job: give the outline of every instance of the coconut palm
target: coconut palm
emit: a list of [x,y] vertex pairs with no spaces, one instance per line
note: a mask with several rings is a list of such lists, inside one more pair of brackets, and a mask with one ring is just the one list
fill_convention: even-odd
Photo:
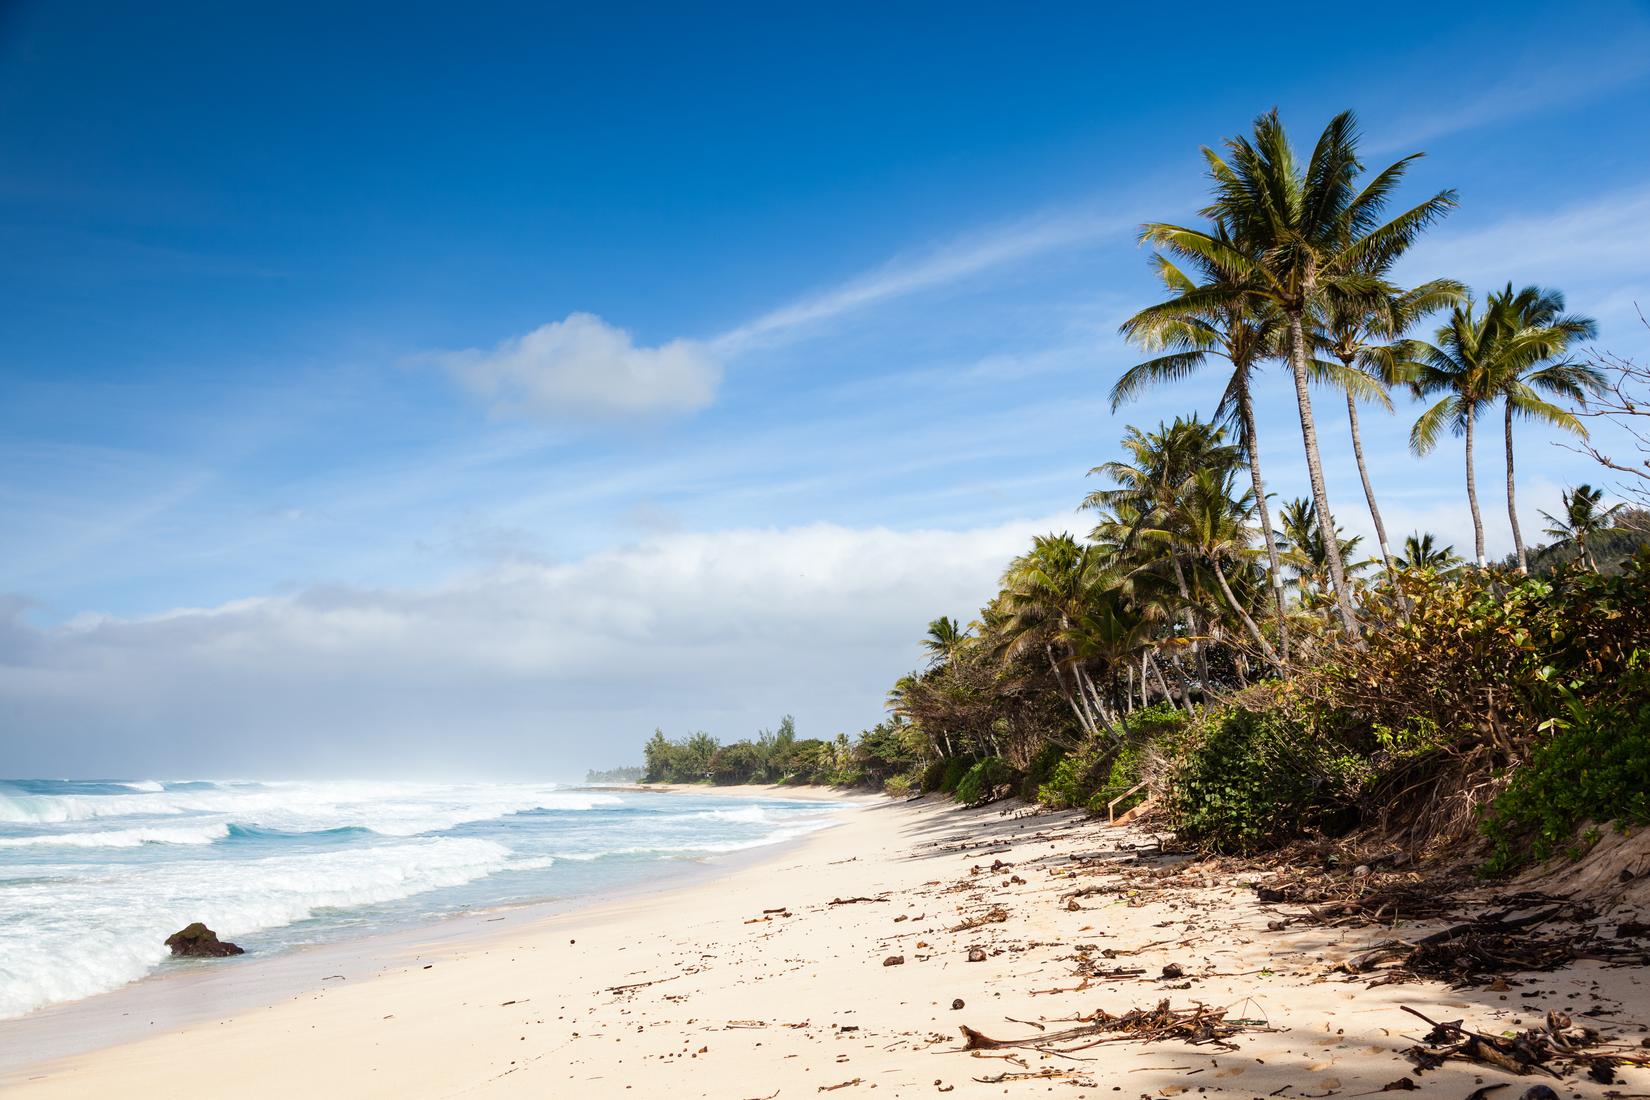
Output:
[[[1187,554],[1171,535],[1170,524],[1185,488],[1200,469],[1231,469],[1238,460],[1239,450],[1225,441],[1225,431],[1192,415],[1147,433],[1129,425],[1122,445],[1130,459],[1106,463],[1089,471],[1110,477],[1115,487],[1089,492],[1080,506],[1131,517],[1133,527],[1116,535],[1121,552],[1128,557],[1147,544],[1162,552],[1151,564],[1166,563],[1180,600],[1180,615],[1200,680],[1208,682],[1207,658],[1198,636],[1196,619],[1201,610],[1187,570]],[[1111,533],[1097,528],[1096,536],[1103,538]],[[1178,653],[1170,661],[1179,663]]]
[[1437,546],[1433,533],[1416,531],[1406,538],[1403,550],[1397,561],[1399,568],[1407,569],[1426,570],[1446,575],[1452,572],[1462,564],[1462,560],[1455,552],[1453,545]]
[[1224,359],[1231,369],[1215,418],[1235,420],[1239,442],[1248,463],[1260,525],[1264,535],[1282,660],[1288,661],[1289,645],[1280,554],[1271,526],[1261,468],[1251,378],[1261,362],[1277,353],[1280,315],[1239,284],[1226,280],[1219,268],[1195,256],[1191,261],[1206,281],[1201,285],[1161,254],[1152,259],[1160,278],[1174,296],[1135,315],[1120,327],[1123,334],[1144,348],[1168,352],[1130,368],[1117,381],[1110,396],[1113,410],[1151,385],[1179,382],[1213,358]]
[[1613,529],[1612,518],[1626,506],[1622,502],[1602,510],[1603,491],[1582,483],[1572,490],[1566,490],[1561,493],[1562,509],[1558,517],[1544,511],[1542,515],[1552,524],[1544,533],[1576,545],[1588,567],[1597,572],[1599,567],[1588,542],[1590,537],[1607,533]]
[[922,646],[930,654],[930,667],[936,667],[952,660],[971,638],[970,632],[951,617],[942,616],[930,622]]
[[1036,537],[1030,551],[1011,562],[1001,581],[1009,617],[1001,626],[1002,654],[1013,657],[1039,654],[1048,664],[1060,693],[1084,730],[1093,736],[1111,727],[1096,707],[1091,683],[1071,644],[1079,623],[1094,604],[1096,593],[1114,584],[1095,548],[1077,541],[1068,533]]
[[[1284,503],[1280,510],[1281,535],[1285,561],[1296,571],[1294,582],[1305,601],[1312,602],[1328,591],[1331,581],[1329,566],[1331,558],[1331,542],[1326,536],[1312,500],[1297,498]],[[1352,580],[1371,563],[1350,560],[1362,542],[1362,536],[1345,537],[1337,527],[1333,545],[1346,565],[1346,573]]]
[[1586,428],[1572,412],[1543,398],[1543,394],[1584,406],[1588,397],[1604,387],[1604,376],[1593,366],[1564,357],[1575,342],[1596,336],[1596,323],[1590,318],[1564,314],[1564,297],[1560,291],[1528,285],[1515,294],[1510,282],[1503,291],[1490,297],[1490,311],[1501,327],[1502,359],[1498,371],[1498,389],[1504,408],[1507,501],[1509,516],[1520,572],[1528,573],[1528,562],[1517,514],[1515,494],[1513,424],[1515,415],[1544,422],[1585,438]]
[[1432,452],[1445,428],[1464,440],[1466,488],[1474,531],[1475,560],[1480,569],[1487,565],[1484,530],[1477,496],[1474,463],[1475,426],[1479,416],[1495,400],[1498,390],[1496,345],[1501,325],[1491,318],[1489,309],[1480,313],[1472,298],[1453,308],[1447,322],[1437,330],[1433,343],[1410,341],[1406,356],[1417,365],[1410,387],[1419,396],[1441,395],[1417,420],[1411,431],[1410,446],[1420,456]]
[[1227,606],[1269,663],[1281,673],[1282,661],[1234,591],[1227,573],[1229,565],[1248,573],[1254,556],[1248,522],[1254,511],[1254,498],[1251,492],[1235,493],[1235,470],[1204,469],[1194,475],[1177,508],[1174,525],[1184,543],[1195,551],[1201,562],[1212,575]]
[[[1379,270],[1409,247],[1426,227],[1456,204],[1453,191],[1443,191],[1384,223],[1381,215],[1416,154],[1397,161],[1358,186],[1363,166],[1358,157],[1355,118],[1347,111],[1329,121],[1306,164],[1299,163],[1275,110],[1255,120],[1253,135],[1227,140],[1225,157],[1206,147],[1204,152],[1214,186],[1214,201],[1203,211],[1224,233],[1158,223],[1145,225],[1141,237],[1176,256],[1201,258],[1281,312],[1316,512],[1333,528],[1309,393],[1310,352],[1306,332],[1309,319],[1329,288],[1353,291],[1372,286],[1368,271]],[[1328,564],[1342,626],[1354,638],[1359,632],[1338,547],[1330,540]]]
[[[1321,338],[1325,352],[1334,362],[1320,364],[1322,379],[1344,390],[1354,455],[1385,571],[1390,579],[1396,568],[1365,458],[1358,411],[1359,399],[1369,399],[1392,412],[1389,389],[1410,380],[1414,372],[1404,355],[1403,335],[1420,317],[1463,300],[1466,288],[1454,280],[1436,279],[1404,292],[1384,282],[1385,272],[1371,272],[1380,280],[1372,290],[1354,294],[1335,287],[1325,294]],[[1397,587],[1401,609],[1407,614],[1407,604]]]

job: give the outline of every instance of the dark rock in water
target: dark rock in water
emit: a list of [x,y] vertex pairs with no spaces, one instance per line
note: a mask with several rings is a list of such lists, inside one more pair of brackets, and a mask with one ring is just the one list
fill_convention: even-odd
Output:
[[200,922],[195,922],[169,937],[165,942],[174,956],[193,957],[223,957],[243,954],[245,950],[233,943],[220,941],[215,933]]

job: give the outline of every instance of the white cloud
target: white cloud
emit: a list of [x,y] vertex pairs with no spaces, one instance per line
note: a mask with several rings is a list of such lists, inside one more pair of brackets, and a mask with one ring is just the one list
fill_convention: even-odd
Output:
[[460,381],[493,403],[497,411],[564,418],[588,415],[619,417],[695,411],[711,403],[721,378],[721,362],[704,345],[680,338],[658,347],[636,346],[629,333],[589,313],[571,313],[565,320],[548,323],[522,336],[506,340],[490,351],[475,349],[433,356]]
[[1072,524],[1069,518],[963,530],[900,531],[819,524],[796,528],[665,535],[560,565],[521,563],[479,572],[430,588],[326,587],[143,618],[85,617],[48,631],[27,626],[20,606],[0,608],[0,711],[11,731],[50,730],[51,737],[16,737],[8,749],[8,767],[26,774],[277,773],[285,771],[406,773],[463,767],[478,773],[579,774],[588,765],[634,761],[651,728],[706,728],[723,737],[745,736],[793,711],[806,734],[826,736],[876,721],[889,684],[920,661],[916,643],[929,619],[944,613],[967,618],[992,593],[1002,567],[1038,532]]

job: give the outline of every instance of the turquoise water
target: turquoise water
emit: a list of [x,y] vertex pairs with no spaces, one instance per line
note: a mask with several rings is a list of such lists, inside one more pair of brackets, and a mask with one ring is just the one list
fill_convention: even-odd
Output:
[[483,908],[540,900],[590,896],[646,881],[666,862],[774,844],[829,825],[837,808],[817,802],[577,789],[552,785],[334,782],[0,781],[0,1019],[116,988],[167,964],[166,935],[198,919],[256,956]]

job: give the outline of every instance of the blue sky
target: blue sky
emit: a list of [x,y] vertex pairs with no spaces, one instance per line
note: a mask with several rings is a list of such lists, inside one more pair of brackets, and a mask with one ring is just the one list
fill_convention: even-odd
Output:
[[[792,709],[813,734],[874,722],[885,683],[916,661],[914,639],[933,614],[968,614],[1029,531],[1070,525],[1089,467],[1110,457],[1123,425],[1212,406],[1214,379],[1110,413],[1104,391],[1131,358],[1116,324],[1154,295],[1135,225],[1192,218],[1204,190],[1198,153],[1275,104],[1303,146],[1337,109],[1357,109],[1372,162],[1424,148],[1409,196],[1455,186],[1463,206],[1415,252],[1406,274],[1555,285],[1601,323],[1601,347],[1644,355],[1633,302],[1650,303],[1650,7],[1602,3],[1568,15],[1560,38],[1544,6],[1390,6],[1376,23],[1219,8],[1117,14],[1091,6],[871,5],[709,7],[521,5],[17,5],[0,14],[0,509],[0,721],[67,732],[37,763],[72,771],[135,766],[154,737],[179,733],[203,744],[230,728],[313,733],[287,755],[224,756],[253,770],[348,766],[319,747],[338,732],[416,747],[408,766],[441,766],[438,731],[466,724],[503,756],[530,742],[538,765],[623,759],[655,723],[737,736]],[[1457,449],[1418,463],[1402,447],[1413,409],[1364,415],[1388,524],[1470,543]],[[1599,475],[1535,429],[1521,437],[1526,533],[1564,485]],[[1264,457],[1281,496],[1305,493],[1291,399],[1279,378],[1262,393]],[[1332,498],[1348,529],[1368,529],[1333,395],[1320,396]],[[1479,463],[1493,551],[1508,546],[1495,447]]]

